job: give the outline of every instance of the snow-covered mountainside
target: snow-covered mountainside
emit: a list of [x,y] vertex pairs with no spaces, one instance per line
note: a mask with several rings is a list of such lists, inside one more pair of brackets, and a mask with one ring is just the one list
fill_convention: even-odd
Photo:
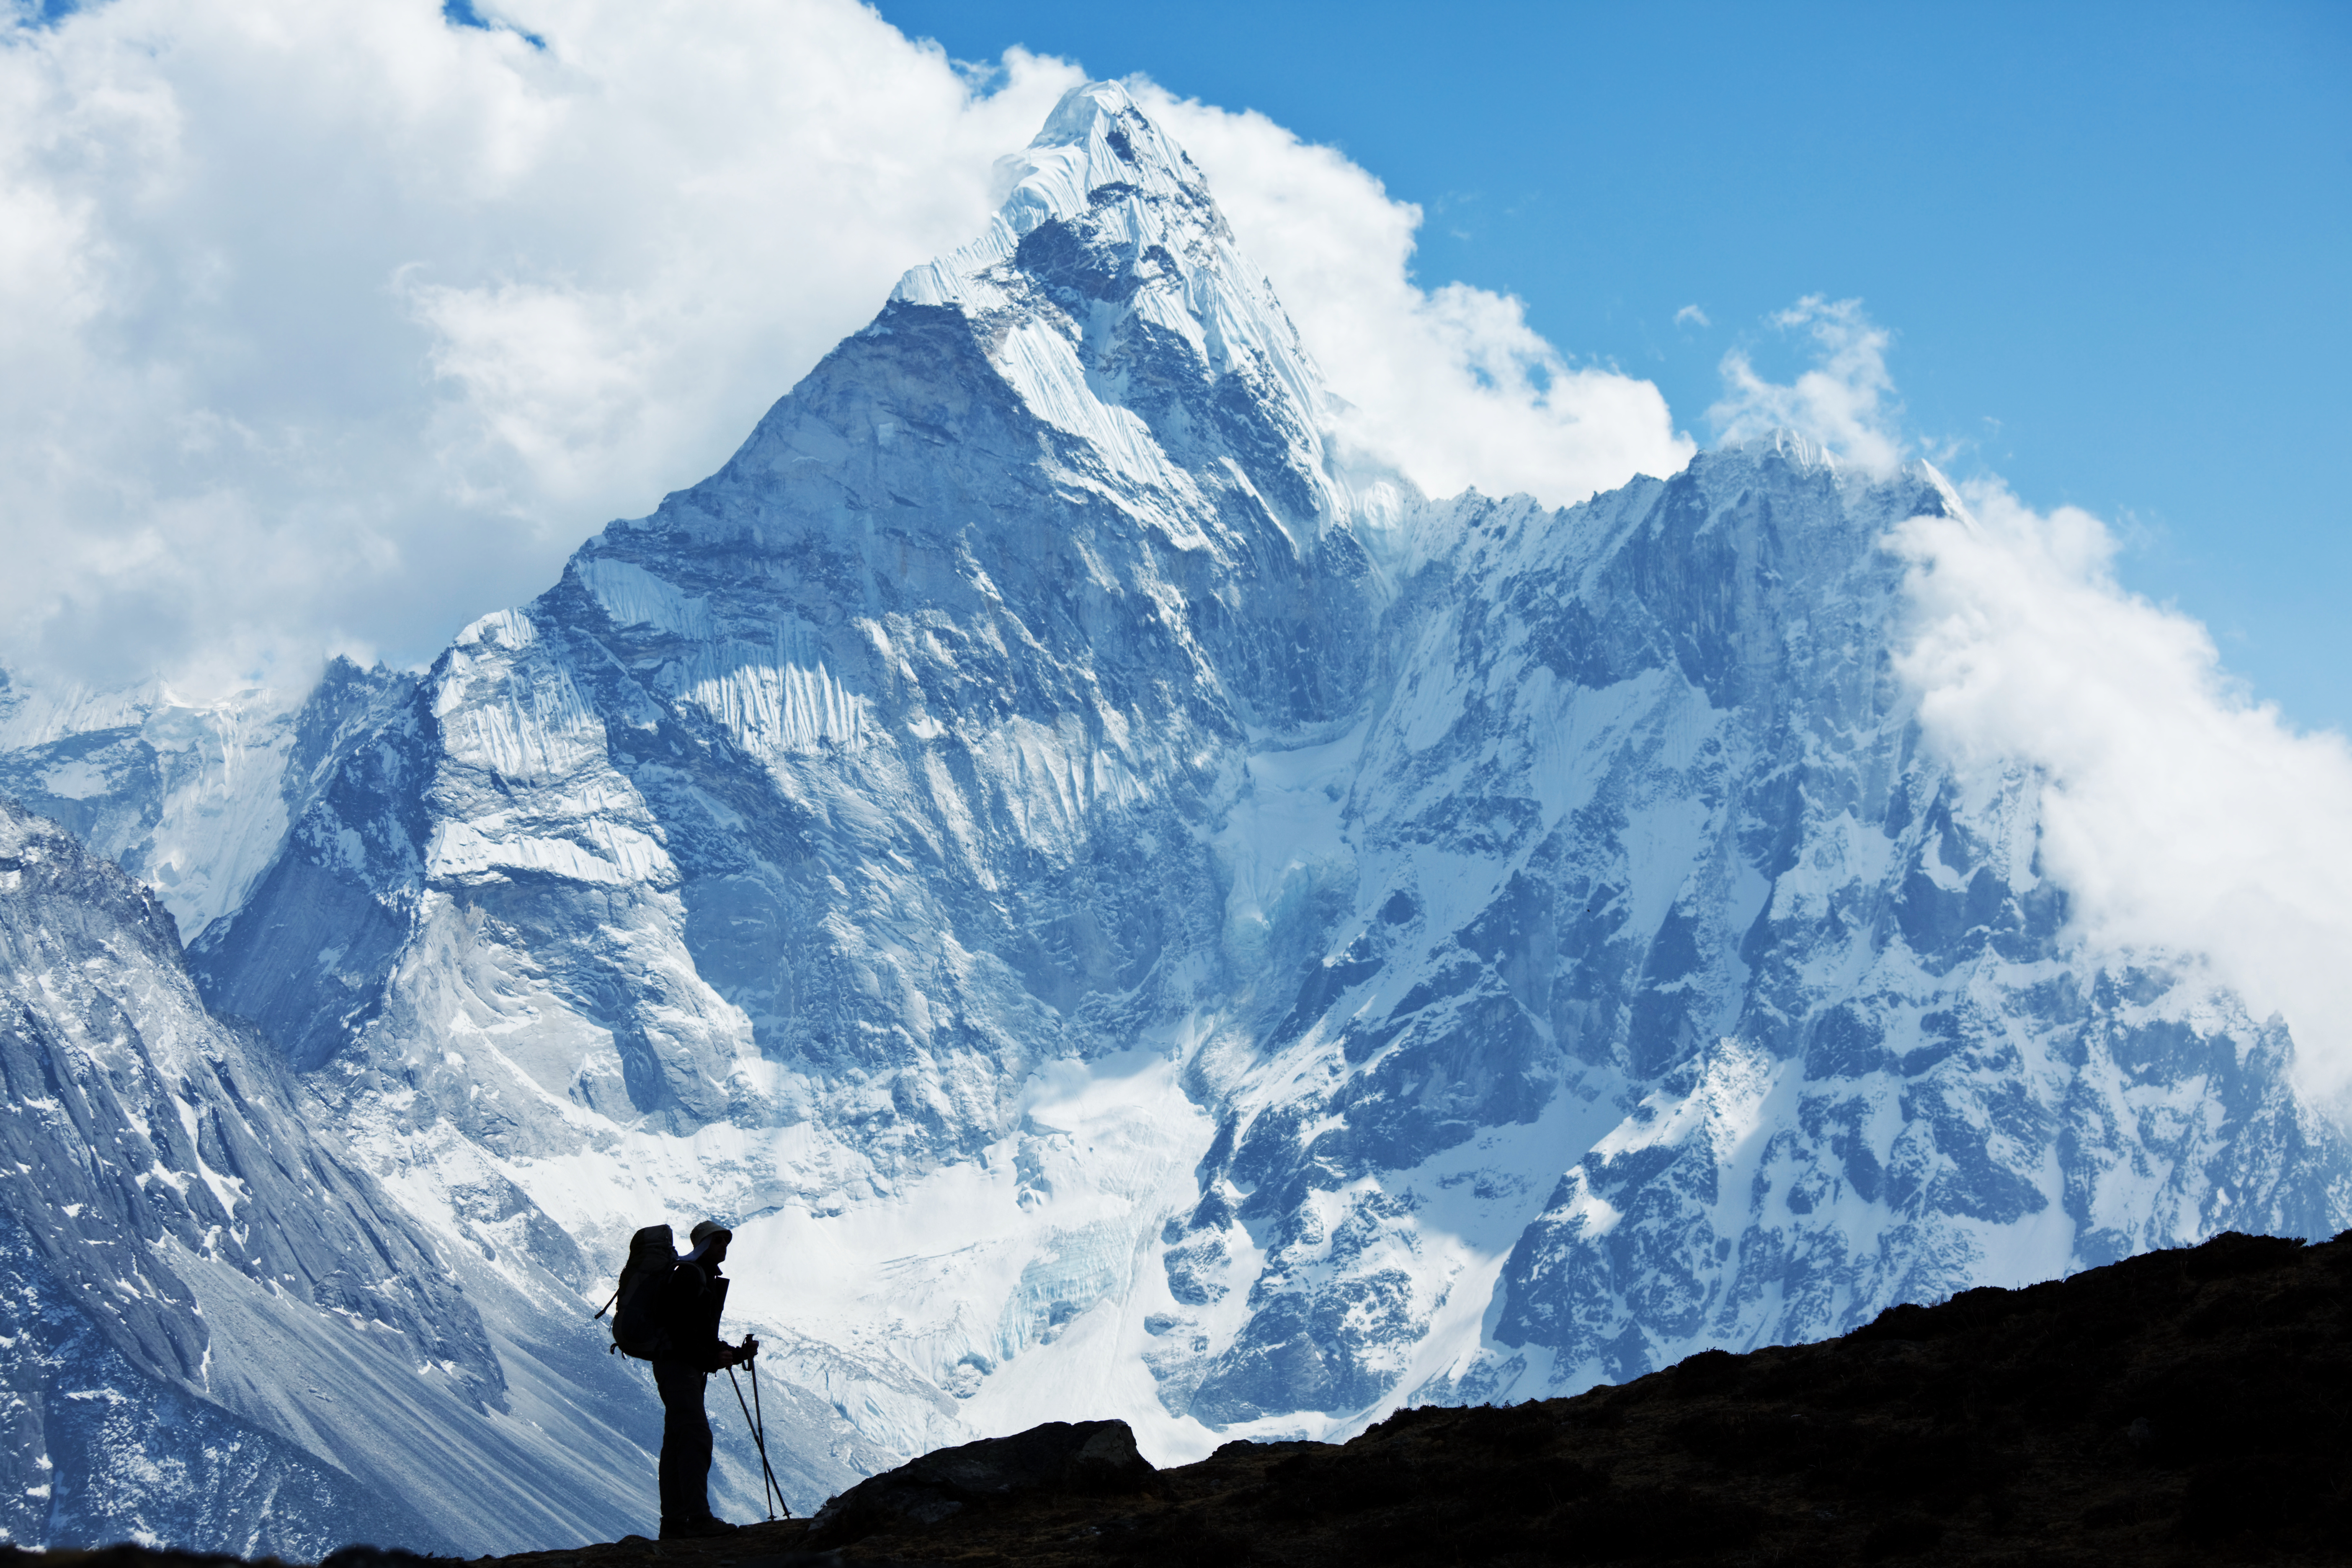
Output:
[[478,1299],[517,1319],[503,1280],[468,1268],[398,1206],[316,1116],[274,1052],[207,1015],[184,966],[173,920],[153,895],[49,822],[0,805],[0,1416],[8,1427],[0,1539],[26,1545],[79,1545],[132,1539],[308,1561],[352,1540],[436,1549],[603,1539],[646,1523],[651,1512],[649,1444],[658,1433],[628,1374],[606,1359],[568,1294],[536,1334],[519,1338],[488,1329]]
[[218,702],[182,701],[158,682],[121,693],[29,689],[0,671],[0,793],[59,823],[153,889],[190,941],[213,919],[240,905],[274,857],[286,829],[284,778],[299,742],[300,696],[255,688]]
[[290,726],[277,855],[191,948],[206,1001],[266,1034],[394,1195],[467,1275],[493,1341],[597,1299],[635,1226],[715,1212],[738,1221],[736,1309],[800,1391],[798,1505],[833,1473],[1042,1419],[1123,1415],[1163,1462],[1240,1436],[1340,1434],[1403,1402],[1524,1397],[1631,1375],[1693,1351],[1831,1334],[1896,1301],[2044,1277],[2230,1228],[2326,1235],[2352,1219],[2352,1153],[2290,1082],[2291,1041],[2180,971],[2081,952],[2035,856],[2038,779],[1958,777],[1924,748],[1913,694],[1893,674],[1906,601],[1888,529],[1961,504],[1932,469],[1860,475],[1788,437],[1719,452],[1561,512],[1473,495],[1434,503],[1328,441],[1334,406],[1276,300],[1238,252],[1195,167],[1114,86],[1066,99],[986,237],[923,269],[773,409],[719,474],[589,542],[540,600],[479,619],[422,679],[339,668]]

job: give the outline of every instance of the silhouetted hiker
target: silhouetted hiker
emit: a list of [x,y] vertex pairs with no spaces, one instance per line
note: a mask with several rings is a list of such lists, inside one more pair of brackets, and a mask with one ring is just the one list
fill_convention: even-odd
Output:
[[720,1272],[732,1231],[708,1218],[691,1228],[691,1247],[660,1286],[654,1310],[662,1338],[652,1365],[666,1415],[658,1473],[662,1539],[722,1534],[738,1527],[712,1516],[708,1499],[708,1478],[712,1458],[712,1436],[703,1401],[709,1373],[754,1358],[759,1342],[748,1333],[740,1347],[726,1344],[718,1332],[730,1281]]

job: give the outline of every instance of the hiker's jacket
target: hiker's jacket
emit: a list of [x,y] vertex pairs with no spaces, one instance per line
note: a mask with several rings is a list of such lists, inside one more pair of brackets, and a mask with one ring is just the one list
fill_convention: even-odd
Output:
[[718,1265],[698,1260],[681,1260],[662,1283],[655,1312],[663,1334],[662,1360],[679,1361],[708,1373],[719,1369],[732,1354],[733,1349],[719,1339],[719,1328],[730,1284]]

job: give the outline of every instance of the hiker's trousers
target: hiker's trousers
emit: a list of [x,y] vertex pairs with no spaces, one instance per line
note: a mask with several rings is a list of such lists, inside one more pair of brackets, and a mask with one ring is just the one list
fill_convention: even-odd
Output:
[[666,1415],[658,1472],[661,1517],[665,1526],[675,1526],[709,1517],[708,1481],[714,1445],[704,1403],[708,1373],[683,1362],[656,1361],[652,1367]]

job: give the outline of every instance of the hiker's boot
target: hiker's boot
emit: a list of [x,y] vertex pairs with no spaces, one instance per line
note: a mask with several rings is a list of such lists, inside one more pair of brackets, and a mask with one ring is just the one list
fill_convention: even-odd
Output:
[[674,1526],[665,1526],[663,1535],[665,1539],[687,1539],[714,1537],[731,1533],[740,1528],[732,1523],[707,1515],[697,1519],[687,1521]]
[[708,1515],[703,1517],[676,1521],[664,1521],[659,1536],[664,1540],[694,1539],[718,1536],[731,1533],[740,1527]]

